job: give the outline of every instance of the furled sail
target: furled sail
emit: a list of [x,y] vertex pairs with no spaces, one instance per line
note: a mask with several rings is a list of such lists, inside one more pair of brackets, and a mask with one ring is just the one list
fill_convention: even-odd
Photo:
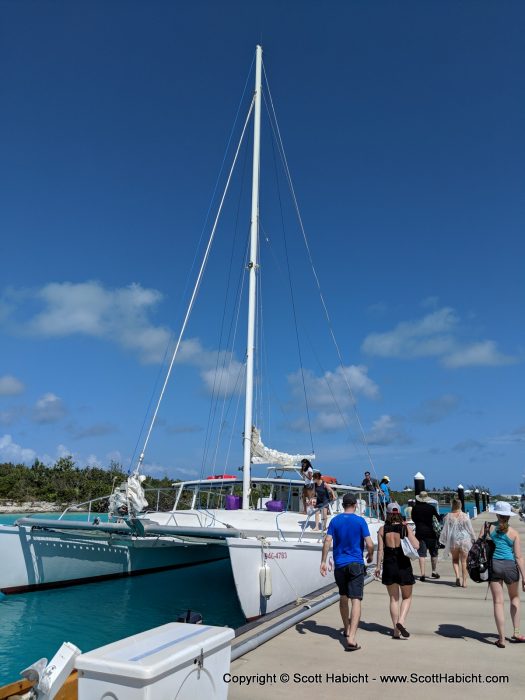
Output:
[[133,516],[145,510],[148,505],[142,484],[146,477],[143,475],[138,475],[134,473],[128,477],[127,481],[121,483],[115,490],[111,496],[109,502],[109,515],[114,517]]
[[251,450],[251,459],[252,463],[261,464],[269,463],[274,464],[278,464],[282,466],[290,466],[298,464],[303,459],[315,460],[315,454],[288,454],[265,446],[261,439],[259,430],[254,426],[252,427]]

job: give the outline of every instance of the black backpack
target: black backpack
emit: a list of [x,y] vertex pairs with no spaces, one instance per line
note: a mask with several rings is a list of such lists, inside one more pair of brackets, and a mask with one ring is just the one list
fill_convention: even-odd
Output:
[[489,581],[492,568],[492,557],[495,547],[494,543],[490,537],[490,523],[485,522],[483,535],[474,542],[468,554],[467,561],[467,570],[472,581],[477,582],[485,582]]

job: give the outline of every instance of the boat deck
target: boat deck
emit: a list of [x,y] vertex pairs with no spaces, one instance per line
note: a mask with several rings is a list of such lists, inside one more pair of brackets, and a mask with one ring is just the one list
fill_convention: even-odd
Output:
[[[274,700],[295,698],[318,700],[336,693],[356,692],[361,700],[376,698],[390,690],[405,698],[442,699],[445,693],[452,697],[493,699],[495,691],[509,697],[522,695],[525,688],[525,645],[508,643],[505,649],[497,649],[493,642],[497,639],[491,595],[486,585],[470,582],[466,589],[456,587],[450,559],[439,562],[440,579],[416,583],[412,605],[407,624],[412,637],[392,645],[387,593],[381,583],[375,581],[366,586],[358,638],[361,650],[351,653],[344,651],[338,605],[333,605],[300,623],[232,663],[231,675],[253,676],[250,685],[231,682],[229,690],[229,700],[266,700],[270,695]],[[511,523],[520,532],[522,548],[525,554],[525,524],[515,517]],[[512,634],[507,595],[505,591],[506,637]],[[484,513],[473,522],[477,533],[482,522],[496,517]],[[381,675],[408,675],[407,681],[382,679]],[[457,675],[457,682],[440,680],[436,674]],[[508,676],[508,680],[486,681],[485,675]],[[522,612],[522,633],[525,627],[525,608]],[[288,674],[289,681],[281,680],[282,674]]]

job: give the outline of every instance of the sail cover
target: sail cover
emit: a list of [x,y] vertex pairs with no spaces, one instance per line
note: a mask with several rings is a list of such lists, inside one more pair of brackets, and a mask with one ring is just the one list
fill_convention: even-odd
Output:
[[266,464],[264,463],[278,464],[282,466],[291,466],[297,464],[303,459],[315,460],[315,454],[290,454],[266,447],[263,443],[261,439],[259,430],[254,426],[252,427],[251,452],[251,462],[257,464]]

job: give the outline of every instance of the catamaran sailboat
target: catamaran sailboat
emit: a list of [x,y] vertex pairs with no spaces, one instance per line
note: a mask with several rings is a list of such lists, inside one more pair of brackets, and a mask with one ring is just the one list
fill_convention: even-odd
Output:
[[[90,516],[97,503],[90,502],[88,522],[67,520],[66,513],[58,520],[38,517],[22,518],[13,526],[0,527],[0,591],[6,593],[96,580],[206,562],[220,558],[229,558],[240,604],[247,619],[254,619],[311,594],[330,583],[319,572],[323,533],[314,529],[314,514],[302,512],[304,482],[298,466],[301,460],[315,455],[291,454],[269,449],[262,443],[258,429],[254,425],[254,371],[259,233],[259,184],[262,87],[262,48],[256,50],[255,89],[241,138],[252,115],[254,124],[250,242],[247,268],[249,279],[242,478],[221,475],[215,478],[183,482],[174,485],[175,503],[168,511],[150,507],[142,489],[141,469],[150,436],[169,377],[179,350],[201,281],[216,228],[215,222],[161,392],[136,469],[126,482],[111,496],[108,520]],[[345,492],[360,490],[350,485],[336,484],[336,499],[329,507],[329,517],[342,510],[341,501]],[[271,469],[265,477],[252,476],[253,463],[268,463]],[[372,538],[376,539],[380,521],[368,517]],[[366,502],[359,501],[359,510],[365,516]],[[240,142],[232,166],[232,171],[240,149]]]

